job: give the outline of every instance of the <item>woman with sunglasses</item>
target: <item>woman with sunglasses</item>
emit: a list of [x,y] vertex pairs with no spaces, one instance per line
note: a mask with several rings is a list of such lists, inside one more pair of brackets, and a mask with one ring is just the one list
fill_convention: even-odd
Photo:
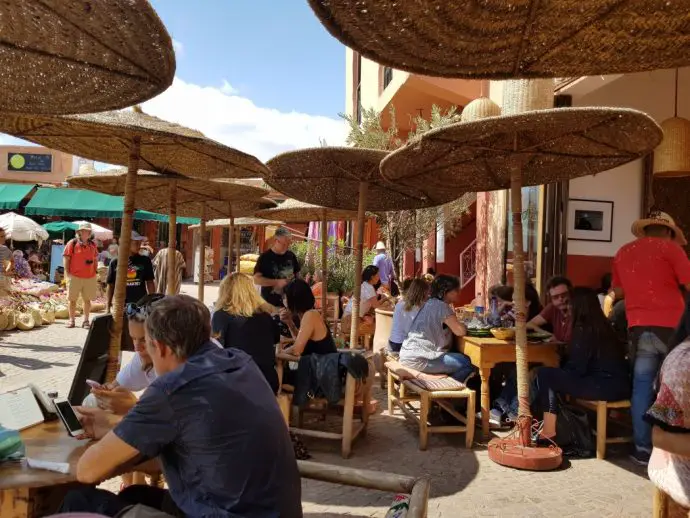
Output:
[[106,385],[101,389],[93,388],[92,392],[96,398],[99,407],[118,415],[124,415],[136,404],[137,398],[133,393],[144,390],[156,377],[151,359],[146,349],[145,338],[145,323],[147,315],[152,305],[165,297],[161,294],[151,294],[144,297],[137,302],[127,304],[125,312],[127,320],[128,330],[134,346],[135,354],[127,365],[122,368],[118,374],[115,381]]

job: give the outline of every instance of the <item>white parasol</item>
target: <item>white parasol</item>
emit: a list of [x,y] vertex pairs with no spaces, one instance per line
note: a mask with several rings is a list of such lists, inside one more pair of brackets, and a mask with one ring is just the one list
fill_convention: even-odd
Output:
[[102,241],[109,240],[113,240],[113,231],[104,227],[98,225],[94,223],[85,221],[74,221],[75,224],[80,225],[84,223],[88,223],[91,227],[93,236],[97,239]]
[[4,229],[8,240],[21,241],[42,241],[48,239],[49,235],[47,231],[42,226],[31,219],[13,212],[8,212],[0,216],[0,227]]

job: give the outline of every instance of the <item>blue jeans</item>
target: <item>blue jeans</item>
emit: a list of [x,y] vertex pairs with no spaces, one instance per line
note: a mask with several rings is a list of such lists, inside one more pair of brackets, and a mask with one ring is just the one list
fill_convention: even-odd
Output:
[[447,374],[456,380],[464,383],[468,376],[475,371],[475,367],[471,363],[470,358],[461,353],[453,352],[448,352],[437,358],[432,360],[428,360],[426,367],[421,371],[430,374]]
[[664,358],[668,351],[667,345],[652,332],[644,332],[640,335],[637,345],[633,373],[633,383],[631,403],[631,412],[633,427],[633,437],[636,450],[651,453],[652,447],[652,427],[643,419],[645,414],[654,402],[656,396],[654,388],[654,383]]

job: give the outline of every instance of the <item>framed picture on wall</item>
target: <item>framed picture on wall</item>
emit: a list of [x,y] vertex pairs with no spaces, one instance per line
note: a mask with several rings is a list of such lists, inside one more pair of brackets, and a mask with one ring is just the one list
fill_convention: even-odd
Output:
[[614,205],[614,201],[608,201],[577,199],[569,199],[568,206],[568,240],[608,242],[612,242],[612,222]]

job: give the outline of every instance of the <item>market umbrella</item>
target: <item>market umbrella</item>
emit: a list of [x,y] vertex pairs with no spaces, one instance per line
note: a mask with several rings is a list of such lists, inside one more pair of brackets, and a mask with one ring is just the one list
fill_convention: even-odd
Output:
[[137,172],[141,164],[155,172],[182,173],[199,178],[222,177],[233,178],[254,177],[265,171],[265,166],[256,158],[208,139],[200,132],[144,114],[139,107],[133,110],[70,116],[31,116],[7,114],[0,114],[0,131],[56,149],[90,159],[128,167],[124,193],[124,206],[120,236],[117,279],[114,291],[113,312],[113,322],[106,379],[113,380],[119,370],[120,342],[123,322],[126,272],[131,236],[135,194],[137,190]]
[[97,239],[102,241],[107,240],[113,240],[113,231],[101,226],[94,223],[83,220],[73,222],[78,225],[83,223],[88,224],[91,226],[93,236]]
[[[137,175],[137,189],[134,200],[135,205],[141,209],[169,214],[170,223],[167,272],[167,290],[169,294],[174,293],[175,287],[174,277],[175,273],[174,263],[176,244],[175,224],[178,215],[188,217],[200,217],[202,229],[209,216],[226,216],[230,213],[232,205],[236,203],[241,206],[254,201],[257,207],[271,206],[272,202],[260,201],[269,191],[265,189],[229,181],[217,181],[196,179],[170,174],[164,175],[147,171],[139,171]],[[115,169],[101,173],[69,177],[67,181],[72,186],[85,188],[110,195],[121,195],[126,193],[128,174],[124,169]],[[201,253],[200,265],[199,299],[203,301],[204,280],[203,276],[204,268],[205,230],[202,230],[200,244]]]
[[573,77],[634,72],[690,65],[690,34],[687,29],[688,2],[651,2],[647,0],[590,0],[584,3],[573,0],[552,0],[544,3],[537,0],[480,2],[473,0],[448,1],[442,0],[308,0],[315,14],[330,33],[349,48],[379,64],[422,75],[462,78],[489,79]]
[[352,220],[357,220],[357,212],[338,209],[331,209],[298,201],[293,199],[288,199],[281,203],[278,207],[257,212],[257,216],[272,219],[279,219],[289,223],[298,223],[316,221],[321,222],[321,236],[322,240],[321,261],[322,278],[321,305],[322,311],[325,317],[327,307],[328,283],[327,257],[328,235],[327,224],[329,221]]
[[60,221],[53,221],[43,225],[43,228],[49,233],[49,237],[58,239],[60,238],[64,238],[66,233],[74,234],[78,228],[78,224],[71,222],[59,220]]
[[149,99],[159,94],[171,85],[175,71],[175,60],[172,41],[163,24],[147,0],[113,0],[94,2],[73,2],[61,0],[14,0],[0,3],[0,68],[4,71],[0,76],[0,111],[8,112],[54,114],[81,113],[120,109]]
[[514,257],[514,296],[516,319],[516,359],[520,421],[518,425],[520,443],[516,449],[506,449],[506,442],[492,443],[489,452],[491,457],[501,463],[532,469],[551,469],[560,465],[560,453],[556,458],[551,450],[540,450],[546,458],[531,464],[532,460],[524,454],[524,448],[530,445],[529,375],[528,369],[521,189],[523,185],[537,185],[598,173],[640,158],[652,150],[662,139],[662,131],[652,118],[636,110],[607,108],[563,108],[533,111],[515,115],[495,117],[454,124],[425,133],[419,141],[406,146],[388,156],[381,164],[383,177],[410,186],[421,184],[444,190],[455,190],[458,195],[467,192],[510,188],[511,193]]
[[48,231],[39,224],[31,219],[13,212],[10,212],[0,215],[0,228],[4,229],[7,239],[15,241],[41,241],[49,238]]
[[352,307],[351,344],[357,344],[363,251],[365,210],[383,211],[428,208],[446,203],[457,197],[446,192],[428,191],[425,187],[415,188],[403,187],[382,178],[379,171],[380,162],[388,153],[384,151],[358,148],[320,147],[289,152],[276,156],[267,163],[270,170],[265,179],[268,184],[277,190],[300,201],[337,209],[357,211],[357,240],[355,248],[355,282]]

